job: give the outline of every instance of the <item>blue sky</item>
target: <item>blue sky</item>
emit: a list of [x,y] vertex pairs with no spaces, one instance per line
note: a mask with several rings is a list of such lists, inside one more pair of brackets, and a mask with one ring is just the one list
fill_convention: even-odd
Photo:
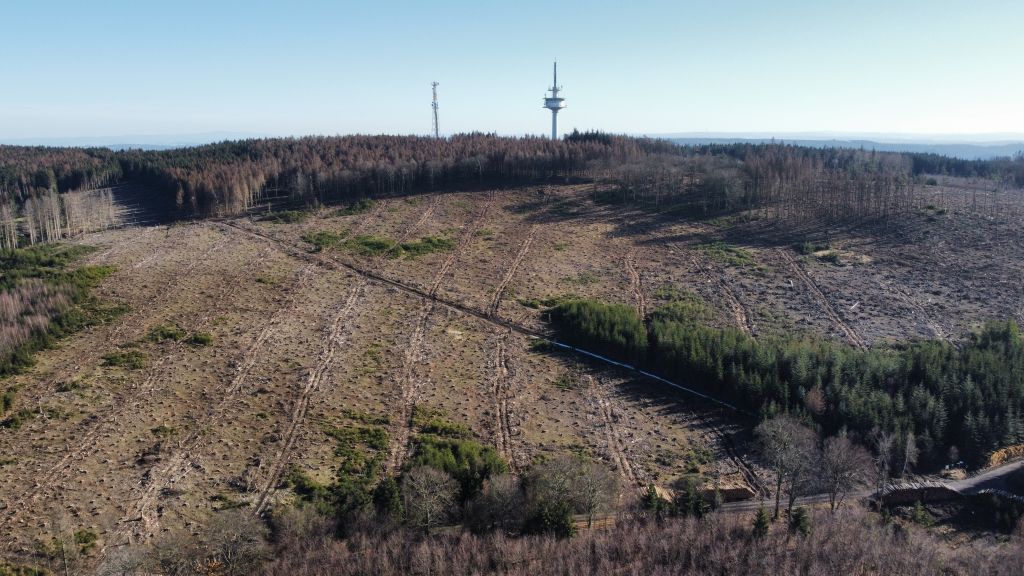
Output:
[[427,133],[430,129],[430,82],[439,81],[442,132],[546,133],[550,120],[540,101],[550,83],[551,61],[557,56],[568,109],[560,114],[560,129],[600,129],[627,133],[748,132],[1024,133],[1024,1],[866,0],[835,2],[824,0],[620,1],[573,1],[267,2],[257,1],[68,2],[0,0],[0,140],[37,137],[244,132],[263,134]]

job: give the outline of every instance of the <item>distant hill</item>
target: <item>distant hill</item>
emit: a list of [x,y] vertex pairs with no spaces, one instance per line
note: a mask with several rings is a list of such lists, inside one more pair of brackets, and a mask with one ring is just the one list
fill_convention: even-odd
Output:
[[873,150],[888,152],[929,153],[970,160],[986,160],[1001,157],[1011,157],[1019,152],[1024,152],[1024,141],[985,142],[981,143],[967,142],[960,143],[952,142],[914,142],[908,141],[894,142],[854,139],[811,139],[755,138],[685,137],[670,137],[669,140],[681,145],[727,144],[740,143],[760,144],[772,142],[819,148],[847,148]]
[[23,146],[80,147],[91,147],[108,148],[115,151],[132,149],[151,150],[163,150],[195,146],[232,140],[241,140],[266,137],[266,134],[242,132],[208,132],[203,133],[167,135],[163,134],[102,136],[88,137],[49,137],[27,138],[0,138],[0,144]]

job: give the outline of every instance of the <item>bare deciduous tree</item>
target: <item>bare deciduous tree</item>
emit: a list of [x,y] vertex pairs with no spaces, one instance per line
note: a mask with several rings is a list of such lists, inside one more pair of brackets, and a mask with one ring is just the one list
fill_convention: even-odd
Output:
[[493,477],[486,481],[482,491],[468,506],[466,523],[474,532],[485,533],[494,530],[500,530],[506,533],[514,532],[522,523],[524,512],[524,497],[518,480],[510,475],[504,474]]
[[459,488],[458,483],[447,473],[428,466],[419,466],[411,470],[403,477],[401,487],[404,505],[409,523],[425,531],[445,521],[456,502]]
[[776,474],[774,518],[778,518],[780,511],[781,496],[784,490],[788,497],[788,508],[791,509],[797,497],[804,492],[813,478],[813,469],[816,458],[816,441],[814,433],[789,416],[780,416],[762,422],[756,430],[761,452],[767,463]]
[[871,459],[866,450],[850,441],[844,430],[839,435],[825,439],[822,449],[819,470],[821,487],[828,493],[831,511],[835,511],[842,503],[847,493],[867,478],[868,471],[871,466]]
[[619,477],[606,466],[594,461],[586,461],[580,463],[575,485],[575,499],[578,504],[578,510],[588,516],[588,527],[592,527],[594,517],[597,513],[606,512],[612,509],[617,501],[620,490]]
[[889,432],[877,428],[873,430],[871,437],[875,448],[876,454],[874,459],[876,475],[876,488],[879,493],[883,492],[890,478],[891,462],[895,441],[895,435]]

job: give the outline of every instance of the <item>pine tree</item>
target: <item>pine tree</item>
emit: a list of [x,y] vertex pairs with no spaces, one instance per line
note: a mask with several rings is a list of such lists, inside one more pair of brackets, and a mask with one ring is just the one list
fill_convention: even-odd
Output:
[[755,517],[753,525],[752,536],[756,539],[761,539],[768,535],[770,527],[770,519],[767,511],[762,505],[758,510]]
[[802,507],[794,509],[790,519],[790,528],[791,532],[796,532],[803,536],[809,535],[811,530],[810,519],[809,515],[806,509]]

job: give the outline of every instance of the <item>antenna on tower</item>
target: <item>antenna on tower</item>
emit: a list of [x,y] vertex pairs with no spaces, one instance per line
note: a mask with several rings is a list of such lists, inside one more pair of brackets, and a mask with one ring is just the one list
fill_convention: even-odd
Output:
[[437,90],[438,82],[432,82],[433,96],[432,108],[433,110],[433,129],[435,138],[439,138],[439,128],[438,109]]
[[545,97],[544,107],[552,111],[552,140],[558,139],[557,128],[557,112],[565,107],[564,99],[558,96],[561,89],[557,82],[557,62],[555,60],[553,72],[553,86],[548,90],[552,93],[550,97]]

